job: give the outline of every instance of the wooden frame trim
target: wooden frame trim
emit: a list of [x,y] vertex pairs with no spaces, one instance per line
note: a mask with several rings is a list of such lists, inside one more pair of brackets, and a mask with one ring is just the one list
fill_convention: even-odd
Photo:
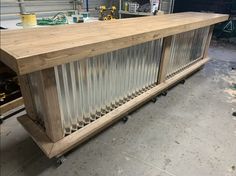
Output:
[[163,40],[162,52],[160,65],[159,69],[158,80],[158,84],[165,81],[166,79],[167,73],[169,62],[171,52],[171,48],[172,40],[174,36],[167,36],[169,37],[165,37]]
[[197,62],[203,58],[201,57],[200,57],[195,60],[179,68],[171,73],[166,75],[166,79],[168,79],[172,76],[177,74],[182,71],[186,68],[190,66],[191,65],[195,64]]
[[24,101],[26,111],[30,118],[35,121],[37,120],[37,115],[35,114],[37,114],[35,109],[34,102],[32,96],[30,87],[28,77],[28,75],[24,75],[22,76],[18,76],[18,79],[20,86],[21,93]]
[[[14,56],[11,55],[8,51],[4,51],[4,50],[0,48],[0,61],[6,65],[18,74],[19,74],[18,69],[18,65],[16,61]],[[1,31],[0,35],[2,33],[2,29]]]
[[210,58],[204,58],[192,65],[187,68],[183,71],[170,78],[164,82],[157,85],[153,88],[144,93],[121,106],[88,125],[81,129],[71,134],[56,142],[52,142],[47,136],[45,132],[39,127],[26,115],[19,117],[18,120],[23,126],[30,134],[34,140],[48,157],[50,158],[61,155],[65,153],[74,147],[80,144],[109,126],[111,124],[118,120],[123,116],[132,111],[163,91],[174,85],[183,79],[184,79],[196,71],[204,65]]
[[48,137],[54,142],[58,141],[64,137],[64,133],[61,118],[60,108],[59,103],[57,91],[55,75],[53,66],[52,68],[47,69],[39,71],[35,73],[37,77],[38,81],[38,86],[41,91],[39,91],[39,96],[44,112],[44,123]]
[[207,39],[205,47],[203,54],[203,58],[208,57],[208,52],[211,40],[213,34],[214,26],[215,25],[211,25],[210,28]]

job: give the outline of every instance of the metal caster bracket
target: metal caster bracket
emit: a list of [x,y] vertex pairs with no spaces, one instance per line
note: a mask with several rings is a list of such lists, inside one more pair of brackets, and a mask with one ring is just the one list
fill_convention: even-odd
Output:
[[181,80],[180,82],[181,84],[185,84],[185,80]]
[[126,123],[128,121],[129,117],[130,116],[126,116],[122,118],[123,123]]
[[56,162],[58,166],[62,165],[65,161],[66,159],[64,155],[63,155],[59,157],[58,157]]
[[152,97],[151,102],[155,103],[157,100],[156,96],[155,98],[153,98]]
[[161,93],[162,96],[166,96],[167,95],[167,91]]

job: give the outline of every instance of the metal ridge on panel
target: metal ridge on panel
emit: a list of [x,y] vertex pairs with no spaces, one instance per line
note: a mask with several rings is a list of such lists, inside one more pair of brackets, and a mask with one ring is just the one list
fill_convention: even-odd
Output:
[[65,135],[69,134],[81,128],[99,118],[149,89],[156,84],[158,75],[159,64],[161,55],[162,39],[148,42],[96,56],[77,61],[72,62],[54,67],[61,114]]
[[201,28],[183,33],[179,34],[173,36],[173,40],[171,46],[171,53],[169,61],[169,63],[167,71],[167,77],[174,74],[176,72],[177,72],[184,67],[195,60],[203,56],[204,49],[206,45],[207,38],[209,31],[210,27],[209,26],[207,27]]

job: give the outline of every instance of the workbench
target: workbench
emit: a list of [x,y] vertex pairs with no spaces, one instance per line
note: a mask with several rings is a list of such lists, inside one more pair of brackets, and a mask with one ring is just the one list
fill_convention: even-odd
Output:
[[[161,93],[184,79],[202,67],[209,59],[207,54],[212,34],[214,24],[228,20],[229,15],[208,13],[187,12],[165,15],[135,18],[62,26],[5,31],[1,31],[1,60],[18,74],[27,114],[17,119],[19,121],[46,155],[50,158],[61,155],[88,139],[146,102],[152,100]],[[143,126],[139,128],[148,128]]]

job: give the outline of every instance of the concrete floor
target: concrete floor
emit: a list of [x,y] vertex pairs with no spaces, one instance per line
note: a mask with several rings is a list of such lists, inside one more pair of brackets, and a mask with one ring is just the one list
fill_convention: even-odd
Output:
[[213,59],[199,72],[186,81],[185,85],[179,85],[170,91],[166,97],[160,97],[156,103],[149,103],[144,106],[132,114],[129,121],[125,124],[119,122],[86,143],[76,148],[66,156],[67,160],[61,166],[57,167],[55,159],[48,160],[29,136],[19,124],[14,117],[7,119],[1,127],[1,176],[28,176],[41,175],[60,176],[65,175],[70,176],[74,175],[85,176],[236,176],[236,118],[231,115],[233,111],[236,111],[236,100],[232,92],[231,83],[236,83],[236,71],[232,71],[231,67],[236,65],[236,53],[235,46],[219,46],[215,45],[210,48],[210,57]]

